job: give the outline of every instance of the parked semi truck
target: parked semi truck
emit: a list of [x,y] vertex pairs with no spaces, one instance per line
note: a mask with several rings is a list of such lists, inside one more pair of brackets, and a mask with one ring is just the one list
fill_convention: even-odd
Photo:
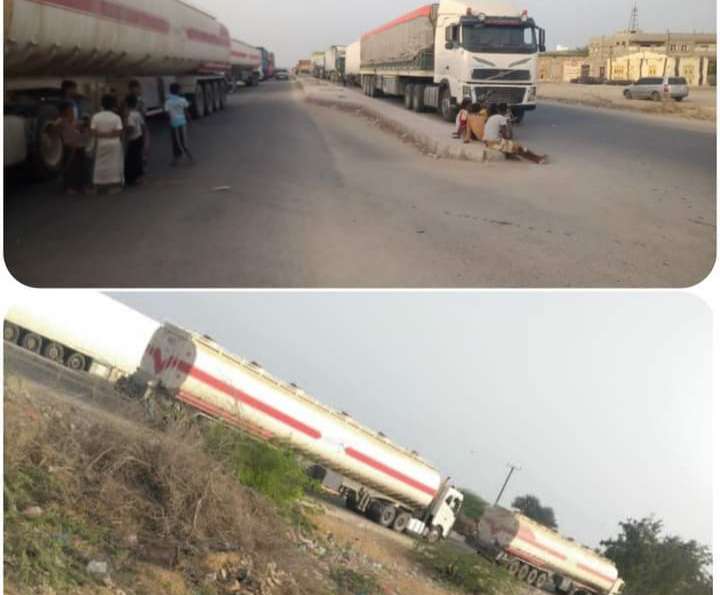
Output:
[[511,2],[492,0],[443,0],[437,4],[426,5],[364,35],[361,40],[361,82],[364,92],[371,97],[380,94],[404,97],[406,108],[422,111],[428,108],[438,109],[447,121],[454,121],[459,103],[465,98],[478,102],[508,103],[518,120],[536,107],[537,62],[539,53],[545,48],[545,33],[525,11],[517,10]]
[[275,57],[273,53],[263,47],[258,48],[261,54],[261,80],[268,80],[273,78],[275,73]]
[[288,446],[316,465],[340,474],[344,478],[340,490],[349,508],[386,527],[420,536],[432,542],[448,537],[462,506],[463,495],[432,466],[415,453],[398,446],[382,434],[366,428],[346,413],[333,410],[314,399],[296,385],[276,379],[258,364],[229,353],[209,338],[170,324],[161,324],[101,295],[53,297],[28,294],[27,298],[9,310],[4,325],[4,339],[61,364],[91,374],[97,365],[108,366],[131,378],[124,385],[145,384],[147,398],[184,404],[197,412],[243,430],[261,440],[268,440]]
[[233,91],[237,88],[238,83],[242,83],[248,86],[257,86],[259,82],[261,74],[262,56],[259,49],[244,42],[232,38],[231,43],[231,82]]
[[325,68],[325,52],[314,52],[312,55],[312,61],[313,71],[312,73],[315,78],[324,78]]
[[573,541],[517,512],[498,507],[489,507],[478,522],[477,541],[481,552],[506,567],[511,575],[540,589],[553,584],[556,591],[568,595],[618,595],[622,593],[625,585],[614,563],[596,552]]
[[324,64],[324,78],[325,78],[333,82],[337,82],[343,79],[345,75],[346,57],[346,47],[334,45],[329,48],[325,53]]
[[60,171],[63,161],[63,148],[58,135],[53,134],[52,122],[57,118],[62,79],[75,79],[85,100],[81,105],[81,115],[86,116],[98,110],[101,95],[112,90],[123,96],[131,79],[139,80],[143,88],[143,99],[150,115],[161,111],[170,84],[177,81],[190,102],[196,117],[202,117],[224,107],[227,75],[230,63],[230,36],[227,29],[211,15],[180,0],[157,0],[149,4],[138,0],[116,0],[99,2],[8,0],[4,3],[5,88],[4,105],[4,162],[6,167],[29,163],[35,176],[41,178],[50,177]]
[[345,69],[345,75],[349,84],[354,85],[360,85],[361,67],[361,41],[357,41],[347,46],[346,50]]

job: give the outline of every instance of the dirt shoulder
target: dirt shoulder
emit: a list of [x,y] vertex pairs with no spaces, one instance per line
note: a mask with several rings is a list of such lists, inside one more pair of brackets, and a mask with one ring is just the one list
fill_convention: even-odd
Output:
[[707,122],[712,125],[716,119],[716,89],[691,89],[689,98],[681,102],[669,101],[657,102],[641,100],[627,100],[623,95],[623,86],[598,85],[581,85],[565,83],[541,83],[538,88],[538,99],[564,103],[623,110],[669,117],[675,117]]

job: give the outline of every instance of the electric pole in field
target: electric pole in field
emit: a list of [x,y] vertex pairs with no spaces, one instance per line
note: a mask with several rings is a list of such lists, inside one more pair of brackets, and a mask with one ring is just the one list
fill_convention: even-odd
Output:
[[509,467],[509,472],[507,477],[501,489],[495,502],[495,506],[499,506],[498,505],[514,473],[521,470],[521,468],[511,464],[507,466]]

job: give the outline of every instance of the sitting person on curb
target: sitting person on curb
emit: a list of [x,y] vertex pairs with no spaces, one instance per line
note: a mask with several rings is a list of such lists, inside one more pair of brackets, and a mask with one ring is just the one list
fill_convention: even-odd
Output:
[[483,141],[485,137],[485,128],[488,117],[488,113],[483,104],[479,103],[475,103],[470,107],[467,124],[464,137],[464,143],[467,144],[474,140],[477,141]]
[[503,153],[507,156],[518,156],[538,164],[544,164],[546,161],[546,156],[539,155],[530,151],[512,139],[512,134],[506,116],[499,113],[498,105],[491,105],[489,112],[490,116],[485,125],[485,141],[489,149],[497,150]]
[[459,139],[464,138],[467,125],[467,121],[469,113],[469,109],[471,105],[471,100],[468,98],[464,98],[462,102],[456,120],[456,131],[453,135],[453,138]]

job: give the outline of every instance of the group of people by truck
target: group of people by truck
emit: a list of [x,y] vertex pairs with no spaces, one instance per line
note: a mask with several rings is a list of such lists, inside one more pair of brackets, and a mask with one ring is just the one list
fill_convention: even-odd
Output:
[[462,139],[464,143],[483,142],[489,149],[498,151],[511,158],[517,156],[539,164],[545,164],[548,156],[536,154],[518,143],[514,138],[513,127],[513,118],[507,103],[493,104],[474,103],[469,99],[464,99],[461,104],[456,121],[456,131],[452,136],[457,139]]
[[[117,193],[126,186],[134,186],[142,183],[146,170],[150,147],[150,136],[140,82],[134,80],[130,81],[126,95],[121,101],[115,93],[104,94],[100,100],[101,109],[92,115],[83,113],[77,83],[72,80],[64,80],[61,89],[63,100],[60,106],[60,114],[54,128],[62,140],[65,160],[62,171],[63,190],[70,195],[98,192]],[[165,110],[168,116],[171,131],[173,160],[171,165],[177,165],[183,156],[191,163],[195,161],[189,149],[187,127],[190,104],[181,94],[179,85],[172,84],[165,102]]]

